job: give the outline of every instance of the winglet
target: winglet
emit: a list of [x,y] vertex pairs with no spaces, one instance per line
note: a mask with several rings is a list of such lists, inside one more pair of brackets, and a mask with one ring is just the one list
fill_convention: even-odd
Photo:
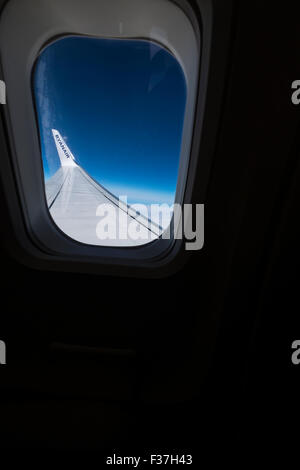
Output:
[[72,153],[67,145],[61,135],[57,130],[53,129],[52,130],[53,136],[56,146],[62,167],[66,167],[67,166],[72,167],[76,166],[75,159],[74,155]]

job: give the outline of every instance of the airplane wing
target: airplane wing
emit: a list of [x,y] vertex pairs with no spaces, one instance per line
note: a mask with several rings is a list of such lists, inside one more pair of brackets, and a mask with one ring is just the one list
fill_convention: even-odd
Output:
[[[58,170],[45,184],[47,203],[52,217],[56,225],[67,235],[73,239],[87,244],[107,246],[132,246],[143,245],[160,236],[162,232],[162,228],[143,215],[136,212],[133,208],[121,201],[89,175],[81,166],[77,164],[74,156],[59,132],[53,128],[52,132],[60,160],[61,166]],[[108,204],[115,209],[117,234],[116,239],[99,239],[96,232],[96,228],[101,218],[96,215],[97,209],[100,204]],[[135,240],[118,236],[134,221],[136,225],[136,230],[148,235],[148,239],[139,239]]]

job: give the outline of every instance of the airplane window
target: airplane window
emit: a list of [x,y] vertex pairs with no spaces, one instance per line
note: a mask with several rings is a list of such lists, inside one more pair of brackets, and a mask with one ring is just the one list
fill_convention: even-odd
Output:
[[[146,244],[158,238],[169,225],[177,186],[187,92],[185,75],[179,62],[171,52],[156,42],[143,39],[114,39],[79,36],[67,36],[53,42],[43,49],[34,67],[33,86],[40,138],[47,204],[52,218],[61,231],[74,240],[91,245],[128,247]],[[170,209],[160,211],[162,206]]]

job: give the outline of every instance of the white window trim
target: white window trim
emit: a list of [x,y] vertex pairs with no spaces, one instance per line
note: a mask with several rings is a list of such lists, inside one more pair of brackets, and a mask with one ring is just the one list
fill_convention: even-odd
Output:
[[[86,0],[83,5],[82,0],[10,0],[4,9],[0,24],[0,51],[4,78],[8,91],[7,99],[14,150],[13,159],[27,225],[31,235],[37,243],[49,252],[57,254],[81,255],[100,258],[143,260],[159,256],[170,249],[170,240],[159,240],[143,247],[125,249],[94,247],[73,242],[57,230],[48,213],[45,200],[40,204],[36,203],[44,192],[38,130],[34,107],[32,89],[32,72],[36,58],[47,43],[67,34],[100,37],[135,38],[149,39],[160,43],[174,54],[184,70],[187,84],[187,102],[184,122],[181,154],[175,203],[189,202],[184,199],[186,178],[188,173],[197,93],[199,63],[200,59],[200,32],[195,30],[187,15],[171,0],[100,0]],[[175,241],[178,246],[181,241]]]

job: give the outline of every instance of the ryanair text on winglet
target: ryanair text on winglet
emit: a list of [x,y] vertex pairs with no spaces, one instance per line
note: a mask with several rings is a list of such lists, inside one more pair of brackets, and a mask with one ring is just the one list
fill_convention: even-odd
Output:
[[70,158],[70,156],[66,149],[65,145],[63,143],[58,134],[56,134],[55,137],[57,140],[62,150],[67,158]]
[[5,365],[6,363],[6,346],[5,342],[0,340],[0,365]]

